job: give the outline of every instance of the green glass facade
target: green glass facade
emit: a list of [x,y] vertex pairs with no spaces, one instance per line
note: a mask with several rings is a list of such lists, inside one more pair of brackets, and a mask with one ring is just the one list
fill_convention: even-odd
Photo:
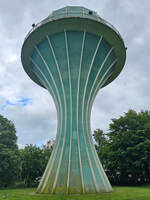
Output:
[[[100,18],[96,13],[81,7],[65,7],[65,8],[55,11],[47,18],[40,23],[37,27],[28,34],[22,49],[22,62],[25,69],[28,74],[34,81],[48,90],[52,96],[56,106],[58,123],[56,140],[52,154],[37,190],[38,193],[65,193],[69,194],[74,193],[95,193],[104,191],[108,192],[113,191],[97,155],[92,139],[90,125],[90,117],[92,105],[98,90],[106,85],[114,79],[120,72],[124,64],[125,58],[125,50],[123,42],[119,34],[113,28],[113,32],[105,38],[104,31],[92,32],[86,26],[92,30],[95,22],[103,26],[105,21]],[[91,20],[89,25],[83,20]],[[114,40],[112,39],[114,32],[116,37]],[[105,30],[108,24],[101,28]],[[113,44],[117,45],[117,50]],[[124,50],[119,52],[119,48]],[[54,26],[57,24],[58,28]],[[111,38],[107,40],[108,36]]]

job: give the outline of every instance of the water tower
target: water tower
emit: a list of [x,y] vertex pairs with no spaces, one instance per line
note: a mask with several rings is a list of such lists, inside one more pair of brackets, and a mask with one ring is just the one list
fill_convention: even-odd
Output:
[[126,52],[123,40],[117,30],[111,25],[103,19],[95,12],[83,7],[66,7],[55,11],[37,25],[33,24],[33,28],[28,34],[25,39],[22,49],[21,57],[23,66],[26,72],[33,81],[49,91],[54,100],[57,111],[57,118],[58,122],[56,140],[53,151],[50,158],[40,183],[37,189],[37,193],[57,194],[89,193],[110,192],[112,188],[100,162],[92,140],[90,125],[90,119],[91,111],[94,99],[100,88],[104,87],[114,80],[118,76],[124,65],[126,56]]

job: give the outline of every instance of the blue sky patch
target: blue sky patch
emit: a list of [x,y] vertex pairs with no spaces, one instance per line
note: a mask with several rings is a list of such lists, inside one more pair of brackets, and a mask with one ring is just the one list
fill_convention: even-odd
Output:
[[32,99],[30,98],[20,97],[18,97],[13,100],[6,100],[5,104],[1,107],[2,110],[6,110],[4,109],[8,106],[13,106],[20,105],[25,106],[32,105]]

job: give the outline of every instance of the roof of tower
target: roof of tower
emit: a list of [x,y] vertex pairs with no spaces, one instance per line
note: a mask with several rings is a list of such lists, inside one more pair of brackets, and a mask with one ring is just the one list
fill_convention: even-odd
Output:
[[105,20],[100,17],[96,12],[86,8],[77,6],[68,6],[63,8],[53,11],[49,16],[36,25],[34,24],[31,26],[33,27],[29,32],[26,37],[22,48],[21,57],[23,66],[26,72],[32,80],[41,86],[44,87],[34,73],[32,72],[31,67],[32,64],[30,58],[34,50],[35,45],[39,44],[45,37],[47,35],[51,35],[67,30],[81,31],[85,30],[96,35],[100,36],[102,35],[105,40],[112,46],[114,47],[114,51],[118,59],[115,72],[110,77],[106,82],[104,86],[105,86],[114,80],[118,76],[122,69],[124,65],[126,57],[126,49],[122,38],[118,31],[109,23]]

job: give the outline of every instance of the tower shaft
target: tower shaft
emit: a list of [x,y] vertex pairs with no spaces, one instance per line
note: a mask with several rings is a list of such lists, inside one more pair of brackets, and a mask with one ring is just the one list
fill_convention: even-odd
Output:
[[97,36],[84,31],[66,31],[51,36],[47,36],[39,45],[35,46],[34,52],[31,58],[32,64],[32,70],[52,96],[54,100],[57,109],[58,123],[57,135],[55,145],[51,156],[39,186],[36,192],[43,193],[92,193],[104,191],[111,191],[112,189],[100,162],[93,144],[90,127],[90,116],[92,104],[97,92],[104,84],[114,71],[117,60],[112,48],[103,38],[103,36]]

